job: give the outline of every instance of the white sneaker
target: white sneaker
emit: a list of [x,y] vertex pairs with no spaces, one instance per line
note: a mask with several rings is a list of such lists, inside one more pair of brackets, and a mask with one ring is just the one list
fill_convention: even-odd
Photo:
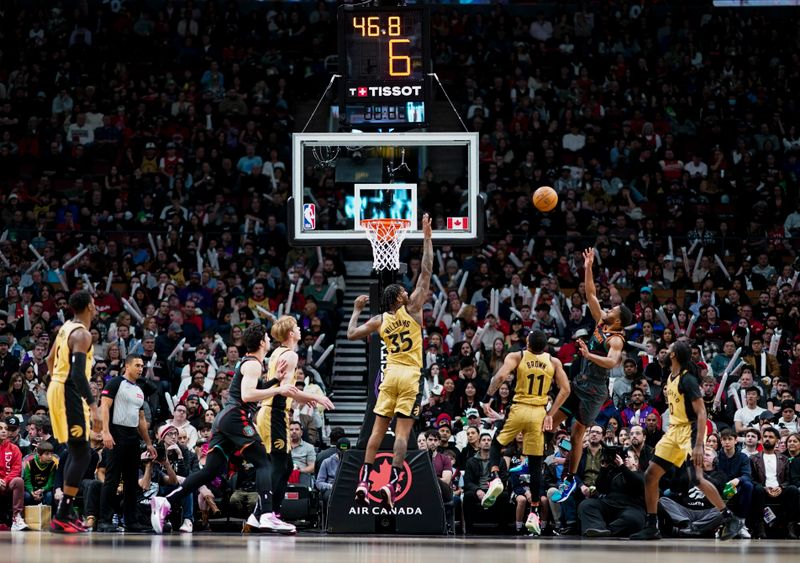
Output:
[[258,533],[260,530],[260,523],[258,518],[251,512],[243,525],[242,533]]
[[185,519],[184,519],[182,524],[179,528],[180,532],[188,533],[192,533],[193,531],[193,521],[187,518]]
[[541,535],[541,531],[540,520],[537,514],[533,511],[531,511],[526,521],[525,526],[531,535],[537,536]]
[[504,489],[504,485],[499,477],[492,480],[489,484],[488,489],[481,503],[482,507],[487,509],[494,505],[495,502]]
[[743,526],[738,535],[739,539],[751,539],[751,535],[749,531],[746,526]]
[[273,513],[269,513],[267,514],[262,514],[259,521],[259,527],[261,531],[274,532],[284,534],[296,534],[296,529],[294,525],[285,522]]
[[171,511],[171,506],[169,501],[164,497],[154,497],[150,500],[151,510],[151,525],[156,534],[162,534],[164,530],[164,524]]
[[23,518],[21,514],[16,514],[14,517],[12,522],[11,531],[23,531],[29,529]]

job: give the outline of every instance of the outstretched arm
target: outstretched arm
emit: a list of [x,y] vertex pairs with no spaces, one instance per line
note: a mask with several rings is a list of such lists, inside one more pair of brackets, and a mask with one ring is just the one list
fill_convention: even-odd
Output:
[[406,308],[410,315],[414,315],[421,311],[427,296],[431,281],[433,264],[432,233],[431,220],[428,214],[424,214],[422,221],[422,228],[424,237],[423,246],[423,255],[421,261],[421,270],[414,290],[410,296],[408,305]]
[[485,410],[489,404],[492,396],[496,393],[503,381],[517,368],[522,357],[522,353],[511,353],[506,356],[501,367],[492,379],[488,388],[486,394],[481,402]]
[[602,319],[602,310],[596,295],[596,289],[594,281],[592,268],[594,259],[594,249],[590,248],[583,252],[584,261],[586,297],[588,306],[595,321],[598,322]]
[[362,325],[358,326],[358,318],[366,305],[369,301],[369,297],[365,295],[361,295],[355,299],[353,312],[350,319],[347,332],[347,338],[350,340],[358,340],[366,337],[373,332],[377,332],[380,328],[381,320],[381,315],[376,315]]
[[293,385],[288,385],[284,384],[266,389],[257,389],[258,381],[261,376],[261,366],[260,362],[252,361],[248,361],[241,366],[242,380],[241,389],[243,401],[254,403],[277,395],[281,395],[287,397],[294,397],[299,390]]
[[609,353],[605,356],[601,356],[590,352],[585,342],[579,339],[577,342],[580,354],[585,358],[596,365],[604,369],[611,369],[617,366],[621,360],[624,338],[615,338],[609,341]]

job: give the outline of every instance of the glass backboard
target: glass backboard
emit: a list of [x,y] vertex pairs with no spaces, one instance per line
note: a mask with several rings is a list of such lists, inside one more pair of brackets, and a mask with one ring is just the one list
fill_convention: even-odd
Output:
[[433,239],[440,243],[469,245],[480,243],[483,228],[482,205],[478,190],[478,135],[470,133],[311,133],[293,135],[293,195],[288,202],[290,243],[300,245],[327,245],[339,243],[368,243],[361,220],[380,218],[409,219],[413,225],[405,240],[418,241],[422,238],[420,222],[424,213],[430,214],[433,221]]

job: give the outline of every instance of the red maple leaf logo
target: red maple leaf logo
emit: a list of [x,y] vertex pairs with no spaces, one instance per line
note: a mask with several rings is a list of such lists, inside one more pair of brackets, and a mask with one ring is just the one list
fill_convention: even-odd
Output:
[[[377,491],[391,482],[392,467],[391,462],[392,457],[391,454],[378,454],[372,471],[369,476],[370,484],[370,492]],[[411,479],[406,477],[410,475],[410,468],[405,461],[404,466],[397,480],[397,488],[395,501],[398,501],[406,495],[411,486]],[[380,502],[380,499],[372,494],[369,494],[370,498],[375,502]]]

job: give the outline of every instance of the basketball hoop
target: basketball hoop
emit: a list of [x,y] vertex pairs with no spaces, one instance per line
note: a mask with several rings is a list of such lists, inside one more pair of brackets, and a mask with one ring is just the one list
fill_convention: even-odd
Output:
[[411,221],[404,219],[362,219],[361,224],[365,229],[373,250],[374,260],[374,270],[399,270],[400,266],[399,254],[401,245],[411,226]]

